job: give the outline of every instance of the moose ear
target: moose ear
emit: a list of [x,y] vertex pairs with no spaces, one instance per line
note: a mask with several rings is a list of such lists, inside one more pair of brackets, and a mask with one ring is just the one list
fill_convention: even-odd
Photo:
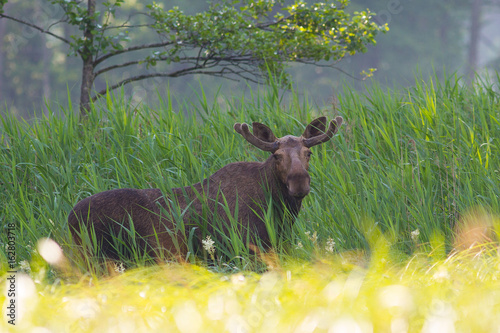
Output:
[[267,126],[263,124],[257,122],[253,122],[252,127],[253,125],[253,135],[265,142],[274,142],[277,140],[271,129]]
[[308,124],[302,136],[307,139],[313,137],[315,137],[324,133],[326,128],[327,118],[325,117],[320,117],[310,122],[312,123]]
[[312,137],[308,137],[305,135],[311,135],[312,130],[309,128],[312,127],[318,129],[319,125],[314,126],[313,124],[320,118],[312,122],[307,127],[303,135],[304,139],[303,140],[304,145],[309,148],[316,145],[323,143],[331,139],[336,132],[337,132],[343,121],[343,117],[337,116],[334,121],[333,119],[330,123],[327,130],[323,133]]

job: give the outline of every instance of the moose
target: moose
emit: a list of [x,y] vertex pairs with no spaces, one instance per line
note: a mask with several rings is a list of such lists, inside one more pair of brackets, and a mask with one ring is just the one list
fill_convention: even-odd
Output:
[[[161,253],[176,256],[185,256],[189,250],[185,238],[194,229],[194,240],[199,246],[204,234],[213,234],[217,223],[223,222],[221,231],[226,233],[230,223],[237,224],[237,230],[242,233],[250,233],[247,239],[251,242],[259,242],[266,250],[271,246],[270,237],[263,217],[270,209],[277,213],[276,223],[282,226],[286,224],[291,225],[301,209],[302,200],[310,191],[309,161],[312,154],[310,148],[330,140],[342,124],[343,118],[338,116],[327,125],[327,117],[319,117],[308,124],[300,137],[289,135],[279,138],[275,137],[271,129],[264,124],[252,122],[253,135],[246,124],[235,123],[234,129],[255,147],[272,154],[263,162],[237,162],[226,165],[204,180],[191,186],[175,188],[164,194],[160,189],[115,189],[97,193],[78,202],[71,211],[68,217],[68,224],[74,240],[78,244],[82,244],[82,231],[91,229],[93,236],[99,243],[100,249],[105,257],[118,259],[116,237],[132,230],[138,235],[137,246],[155,258],[159,258]],[[226,210],[217,208],[225,205]]]

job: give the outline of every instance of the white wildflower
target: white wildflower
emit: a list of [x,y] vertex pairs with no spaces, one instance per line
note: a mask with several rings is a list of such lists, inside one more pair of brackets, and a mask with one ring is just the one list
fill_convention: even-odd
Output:
[[298,242],[296,248],[297,249],[302,249],[303,247],[302,243],[300,242]]
[[335,242],[332,238],[328,238],[327,242],[326,243],[325,250],[330,253],[332,253],[334,252],[334,248],[336,243]]
[[245,278],[243,274],[234,274],[232,275],[231,276],[231,281],[232,283],[237,285],[242,284],[245,282]]
[[391,309],[391,313],[394,315],[398,314],[405,317],[413,311],[415,307],[413,296],[410,289],[404,285],[390,285],[380,288],[378,298],[379,296],[380,305],[384,308]]
[[203,241],[202,239],[203,248],[207,251],[210,256],[212,260],[215,260],[214,256],[215,252],[215,245],[214,247],[215,242],[212,240],[210,235],[207,235],[205,239]]
[[450,279],[450,276],[446,268],[443,267],[439,267],[437,271],[433,274],[433,279],[437,281],[438,282],[443,282]]
[[411,232],[411,239],[414,241],[416,241],[420,234],[420,233],[419,229],[417,229]]
[[50,265],[59,266],[63,264],[65,258],[62,249],[58,243],[49,238],[42,238],[38,241],[37,246],[38,252],[46,262],[48,262]]
[[20,270],[24,272],[29,274],[31,271],[30,263],[26,260],[24,260],[20,262],[19,265]]
[[125,268],[123,262],[120,262],[117,264],[118,263],[114,263],[114,271],[118,273],[123,274],[125,272]]
[[316,243],[318,236],[317,237],[317,233],[315,230],[311,237],[310,232],[311,231],[306,231],[305,234],[313,243]]

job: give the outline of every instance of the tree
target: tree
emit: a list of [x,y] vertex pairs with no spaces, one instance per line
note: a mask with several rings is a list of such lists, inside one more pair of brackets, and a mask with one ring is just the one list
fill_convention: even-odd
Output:
[[470,36],[469,41],[467,56],[467,74],[469,81],[473,81],[477,67],[478,63],[479,45],[481,25],[481,10],[482,0],[473,0],[471,4],[471,10],[469,36]]
[[[386,31],[387,27],[371,22],[372,16],[368,10],[350,14],[345,11],[349,0],[333,1],[308,5],[298,0],[292,5],[285,5],[284,1],[256,0],[212,2],[206,11],[192,15],[187,15],[176,7],[166,10],[156,3],[148,5],[147,9],[130,14],[127,19],[119,21],[115,13],[124,5],[124,0],[103,1],[98,4],[96,0],[50,0],[51,4],[62,8],[62,14],[60,18],[47,26],[38,25],[2,12],[7,0],[0,0],[0,18],[12,20],[48,35],[67,45],[71,54],[81,58],[83,64],[81,80],[80,109],[84,114],[90,111],[90,104],[106,92],[135,81],[156,77],[178,77],[191,74],[205,74],[234,79],[242,78],[256,82],[264,81],[269,74],[281,72],[288,62],[316,63],[321,60],[327,61],[329,66],[334,66],[345,56],[366,51],[366,44],[374,44],[377,33]],[[93,85],[96,78],[111,71],[126,69],[140,64],[146,64],[149,73],[126,77],[100,91],[93,92]],[[155,34],[157,41],[146,43],[132,43],[129,31],[147,29]],[[69,39],[58,33],[60,24],[78,28],[78,35],[74,35]],[[133,58],[123,58],[129,54]]]

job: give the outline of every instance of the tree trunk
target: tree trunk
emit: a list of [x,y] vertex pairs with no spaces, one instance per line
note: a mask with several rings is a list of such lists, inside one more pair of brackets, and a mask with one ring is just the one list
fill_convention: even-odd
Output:
[[[46,43],[46,39],[47,41],[46,35],[41,35],[44,42],[41,50],[42,54],[43,64],[44,68],[42,81],[43,89],[43,95],[48,102],[51,98],[51,50],[47,48]],[[46,114],[49,110],[47,108],[46,103],[43,103],[44,107],[44,111]]]
[[93,72],[94,68],[92,56],[88,56],[84,61],[82,72],[81,90],[80,101],[80,111],[82,115],[86,115],[90,110],[90,99],[91,89],[94,81]]
[[[82,115],[86,115],[90,110],[90,103],[91,99],[90,95],[94,80],[94,56],[89,46],[93,46],[93,35],[92,31],[95,24],[94,19],[87,24],[84,34],[85,39],[87,44],[85,46],[80,55],[83,61],[82,76],[81,88],[80,103],[80,111]],[[93,17],[95,12],[95,0],[88,0],[88,17]]]
[[[42,55],[43,72],[42,81],[42,92],[44,100],[49,101],[51,96],[51,82],[50,78],[51,68],[51,50],[47,46],[47,37],[45,34],[41,34],[42,44],[40,48],[40,51]],[[42,15],[41,5],[40,1],[36,1],[35,10],[35,17],[41,17]],[[47,108],[47,104],[42,102],[44,114],[47,114],[49,110]]]
[[473,80],[478,63],[478,52],[481,24],[480,26],[481,8],[482,0],[473,0],[471,7],[471,15],[470,38],[469,47],[468,51],[467,68],[467,74],[471,82]]

